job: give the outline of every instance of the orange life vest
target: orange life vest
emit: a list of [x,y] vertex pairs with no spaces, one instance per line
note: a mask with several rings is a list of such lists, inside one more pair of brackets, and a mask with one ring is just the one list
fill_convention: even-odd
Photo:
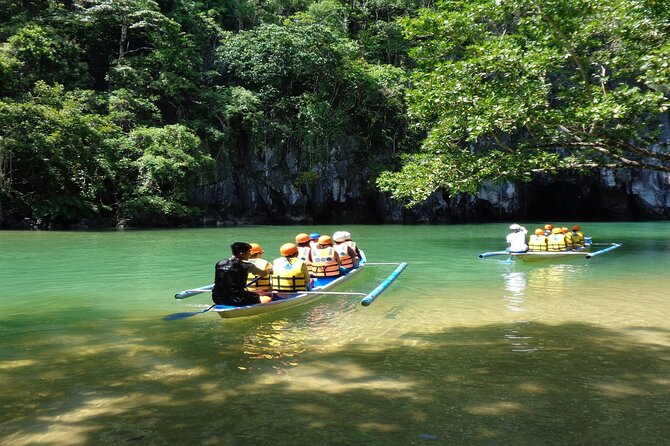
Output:
[[297,247],[298,251],[298,258],[301,260],[305,261],[309,261],[309,255],[311,250],[311,246],[299,246]]
[[331,245],[324,248],[316,248],[312,249],[311,254],[312,255],[311,274],[316,277],[330,277],[339,276],[341,273],[339,267],[339,263],[335,257],[335,250]]
[[335,246],[335,251],[339,254],[341,266],[347,269],[351,269],[354,268],[355,264],[354,258],[350,254],[350,250],[349,246],[345,243],[340,243]]

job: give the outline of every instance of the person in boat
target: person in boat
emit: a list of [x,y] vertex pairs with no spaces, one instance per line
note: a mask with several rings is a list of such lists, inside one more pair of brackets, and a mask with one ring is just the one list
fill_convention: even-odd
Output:
[[545,224],[544,227],[544,234],[547,238],[548,237],[552,234],[553,226],[552,224]]
[[569,229],[568,227],[562,227],[561,230],[564,236],[565,240],[566,249],[568,250],[572,250],[573,248],[573,243],[572,234]]
[[316,232],[313,232],[309,234],[311,248],[315,248],[318,243],[318,240],[321,235],[320,234]]
[[295,236],[295,241],[297,245],[298,253],[298,258],[306,262],[311,263],[311,251],[312,247],[310,242],[312,241],[307,233],[301,233]]
[[259,276],[249,272],[248,278],[248,282],[251,282],[258,278],[258,280],[246,288],[250,291],[267,291],[271,290],[270,275],[272,271],[272,264],[267,260],[262,258],[264,251],[260,245],[256,243],[250,243],[251,247],[249,261],[262,270],[267,270],[268,274],[259,278]]
[[534,252],[543,251],[547,251],[547,239],[542,228],[537,228],[534,232],[529,238],[528,246],[530,251]]
[[354,251],[359,261],[360,261],[361,257],[360,251],[358,247],[356,242],[352,240],[351,234],[347,231],[342,231],[345,236],[345,243],[347,243]]
[[310,290],[312,287],[312,280],[310,277],[308,263],[299,258],[299,249],[294,243],[285,243],[280,248],[280,253],[282,257],[275,259],[272,264],[273,273],[271,277],[271,283],[274,291],[292,292]]
[[584,248],[585,244],[585,240],[584,235],[581,231],[581,227],[578,225],[574,225],[572,228],[572,234],[571,232],[572,240],[572,250],[580,250]]
[[338,231],[333,234],[332,239],[335,243],[334,248],[340,259],[341,266],[349,271],[358,267],[359,258],[349,244],[346,243],[346,237],[344,231]]
[[311,250],[312,263],[310,267],[311,275],[314,277],[337,277],[348,270],[341,268],[340,258],[333,245],[331,236],[323,235],[318,238],[318,244]]
[[271,296],[263,296],[245,289],[247,285],[249,274],[263,277],[269,274],[269,270],[262,270],[249,261],[251,253],[250,253],[252,246],[244,242],[236,242],[231,245],[232,256],[230,258],[217,262],[215,266],[215,282],[212,291],[212,299],[215,304],[221,304],[233,306],[243,306],[261,303],[266,303],[271,301]]
[[520,253],[521,252],[526,252],[528,249],[528,245],[526,244],[525,237],[528,231],[524,227],[514,223],[509,228],[511,231],[506,238],[508,248],[506,249],[510,252]]
[[567,247],[564,234],[560,228],[557,227],[552,229],[552,233],[547,239],[547,250],[550,252],[555,252],[566,251]]

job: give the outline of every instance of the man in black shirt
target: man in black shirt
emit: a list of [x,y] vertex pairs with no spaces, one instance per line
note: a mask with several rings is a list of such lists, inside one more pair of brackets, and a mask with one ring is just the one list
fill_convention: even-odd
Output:
[[250,292],[245,290],[247,283],[249,273],[262,277],[272,272],[271,270],[261,270],[253,264],[249,262],[251,245],[244,242],[236,242],[231,245],[232,256],[228,259],[219,261],[215,266],[215,283],[212,292],[212,298],[215,304],[221,304],[233,306],[243,306],[261,303],[266,303],[271,301],[271,296],[262,296],[256,293]]

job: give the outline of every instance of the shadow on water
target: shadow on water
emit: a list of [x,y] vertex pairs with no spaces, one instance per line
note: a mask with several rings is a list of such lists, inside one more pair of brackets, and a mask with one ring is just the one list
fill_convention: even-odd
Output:
[[[1,444],[106,444],[343,445],[364,444],[403,445],[419,444],[478,445],[661,445],[670,442],[670,332],[648,326],[615,331],[577,322],[554,325],[528,323],[523,335],[532,338],[539,349],[527,353],[515,352],[505,334],[508,324],[450,328],[438,333],[407,333],[394,344],[379,345],[362,340],[319,351],[307,332],[302,339],[258,339],[258,321],[223,324],[218,320],[190,325],[157,325],[146,321],[120,322],[96,330],[88,323],[59,336],[51,332],[28,334],[15,342],[16,354],[0,362],[2,417],[0,432]],[[639,331],[652,331],[662,342],[639,342]],[[17,353],[21,341],[31,346],[27,353]],[[282,320],[267,322],[281,332]]]

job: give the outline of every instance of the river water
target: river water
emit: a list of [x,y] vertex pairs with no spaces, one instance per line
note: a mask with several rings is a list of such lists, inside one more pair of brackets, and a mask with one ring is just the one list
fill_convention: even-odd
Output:
[[[477,253],[502,249],[508,224],[436,226],[267,227],[91,232],[0,232],[0,445],[163,444],[239,445],[670,445],[670,222],[655,223],[586,223],[583,231],[597,242],[622,242],[624,247],[589,260],[526,264],[501,258],[478,259]],[[237,240],[262,243],[268,259],[276,257],[279,246],[300,231],[330,233],[348,228],[372,262],[409,262],[408,268],[370,307],[363,307],[356,296],[327,296],[309,305],[250,318],[225,320],[210,312],[182,320],[164,321],[163,315],[202,309],[210,303],[207,294],[176,301],[174,292],[212,283],[214,262],[229,255],[228,245]],[[369,292],[393,271],[394,266],[369,266],[339,291]]]

